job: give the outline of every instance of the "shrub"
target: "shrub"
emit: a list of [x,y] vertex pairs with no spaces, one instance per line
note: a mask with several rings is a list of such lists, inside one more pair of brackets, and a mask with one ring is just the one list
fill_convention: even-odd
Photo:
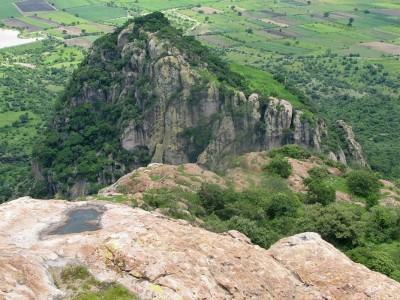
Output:
[[363,264],[372,270],[382,273],[386,275],[390,275],[395,269],[395,264],[391,257],[385,252],[381,251],[373,251],[366,247],[360,247],[352,250],[348,252],[349,257],[356,262]]
[[378,193],[381,185],[378,178],[376,174],[370,171],[366,170],[355,170],[349,173],[347,180],[347,184],[351,192],[358,196],[367,197],[370,195]]
[[311,154],[309,150],[305,149],[300,146],[296,144],[289,144],[282,147],[274,149],[268,152],[268,156],[270,157],[283,156],[292,158],[297,159],[304,159],[308,158],[312,155]]
[[268,164],[263,167],[263,170],[267,171],[274,174],[281,176],[283,178],[288,178],[292,173],[292,167],[288,160],[282,157],[278,156],[277,156],[273,158],[272,159]]
[[300,203],[297,197],[296,196],[282,193],[278,193],[278,194],[273,195],[266,208],[266,215],[271,218],[287,216],[293,216],[296,214],[297,210],[300,205]]
[[325,184],[325,183],[318,179],[309,179],[309,180],[305,182],[308,188],[307,194],[305,200],[306,203],[311,204],[320,203],[323,205],[327,205],[334,202],[336,198],[336,194],[335,189]]
[[322,179],[326,178],[328,174],[327,171],[326,167],[314,167],[308,170],[308,175],[309,173],[310,178],[315,179]]

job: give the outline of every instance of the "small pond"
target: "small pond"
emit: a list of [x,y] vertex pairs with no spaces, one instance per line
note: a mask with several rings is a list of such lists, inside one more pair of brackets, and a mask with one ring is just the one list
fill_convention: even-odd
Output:
[[5,48],[20,45],[30,43],[44,38],[30,38],[22,39],[18,37],[18,36],[20,32],[15,30],[5,29],[0,28],[0,48]]
[[50,235],[58,235],[74,233],[78,233],[88,231],[95,231],[100,229],[100,219],[103,213],[103,211],[97,209],[89,208],[82,209],[78,209],[71,211],[68,215],[68,220],[63,224],[48,233]]

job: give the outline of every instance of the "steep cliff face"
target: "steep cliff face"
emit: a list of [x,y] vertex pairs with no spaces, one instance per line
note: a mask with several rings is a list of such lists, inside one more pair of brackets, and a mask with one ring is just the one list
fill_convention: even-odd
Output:
[[[199,73],[207,71],[207,66],[192,67],[183,52],[155,33],[142,32],[145,41],[136,39],[129,40],[136,25],[132,24],[120,33],[118,39],[118,46],[122,48],[122,57],[130,61],[124,68],[125,86],[118,99],[134,90],[134,96],[131,100],[141,109],[143,121],[140,125],[132,124],[125,128],[121,140],[122,147],[130,152],[141,147],[147,147],[152,156],[152,161],[176,164],[197,161],[199,154],[203,163],[216,159],[224,153],[243,153],[252,150],[264,150],[279,146],[285,143],[295,142],[304,146],[319,148],[320,134],[317,124],[305,121],[301,118],[302,112],[295,110],[289,102],[273,98],[261,100],[261,96],[255,93],[246,96],[244,92],[233,89],[226,90],[226,86],[218,81],[209,80]],[[148,78],[144,85],[137,85],[137,78]],[[145,85],[147,93],[139,92]]]
[[[183,36],[180,32],[170,26],[167,19],[156,13],[139,19],[97,42],[74,76],[60,104],[59,111],[53,122],[53,127],[45,142],[44,149],[38,149],[36,157],[40,163],[49,182],[64,182],[70,187],[77,181],[108,185],[124,173],[149,161],[176,164],[198,161],[203,164],[218,164],[225,155],[238,154],[269,149],[288,143],[296,143],[303,146],[320,149],[321,136],[325,130],[323,124],[319,123],[308,114],[296,109],[287,101],[253,93],[248,88],[244,78],[230,71],[229,67],[192,38]],[[72,187],[73,196],[79,196],[80,191],[90,192],[90,187]],[[65,188],[57,184],[50,184],[54,193]],[[52,153],[53,149],[58,149],[58,153]]]

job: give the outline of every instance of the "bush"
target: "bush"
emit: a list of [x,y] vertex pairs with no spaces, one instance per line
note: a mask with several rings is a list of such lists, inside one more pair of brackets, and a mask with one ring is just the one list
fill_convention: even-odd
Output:
[[310,178],[315,179],[323,179],[327,177],[328,175],[326,167],[314,167],[308,170],[308,174],[310,175]]
[[296,144],[289,144],[282,147],[274,149],[268,152],[268,156],[270,157],[283,156],[292,158],[297,159],[305,159],[311,157],[311,154],[309,150],[305,149],[300,146]]
[[372,270],[382,273],[389,276],[395,269],[395,264],[391,257],[387,253],[380,251],[373,251],[366,247],[360,247],[352,250],[347,253],[349,257],[356,262],[363,264]]
[[297,232],[313,231],[321,234],[322,238],[338,247],[353,247],[364,243],[365,222],[362,218],[362,214],[366,211],[361,207],[354,206],[350,207],[343,204],[331,204],[323,207],[321,204],[315,204],[307,207],[296,221]]
[[353,170],[349,175],[347,179],[347,184],[351,192],[358,196],[367,197],[370,195],[377,194],[381,186],[379,179],[376,174],[370,171],[366,170]]
[[307,194],[305,200],[306,203],[311,204],[320,203],[323,205],[327,205],[334,202],[336,198],[336,194],[335,189],[325,184],[325,183],[318,179],[310,179],[306,181],[306,184],[308,188]]
[[288,178],[292,173],[292,167],[288,160],[282,157],[278,156],[276,156],[266,165],[262,168],[262,169],[272,173],[280,176],[283,178]]
[[280,217],[287,216],[294,216],[296,213],[300,205],[300,203],[296,196],[282,193],[278,193],[278,194],[273,195],[266,208],[266,215],[270,218]]

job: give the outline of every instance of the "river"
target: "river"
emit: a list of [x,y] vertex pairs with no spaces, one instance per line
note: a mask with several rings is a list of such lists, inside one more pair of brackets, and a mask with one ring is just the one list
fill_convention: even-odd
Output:
[[5,48],[20,45],[30,43],[41,39],[43,38],[30,38],[22,39],[18,37],[19,33],[19,31],[7,29],[4,29],[0,28],[0,48]]

